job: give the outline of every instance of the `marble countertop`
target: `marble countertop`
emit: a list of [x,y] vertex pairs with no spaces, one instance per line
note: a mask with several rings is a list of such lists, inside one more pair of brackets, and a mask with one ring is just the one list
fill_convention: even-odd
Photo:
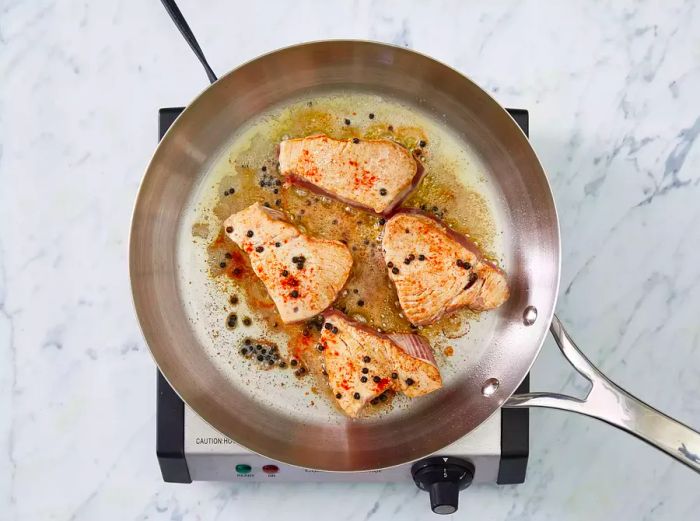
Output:
[[[189,520],[270,518],[301,519],[329,509],[339,519],[430,519],[426,497],[412,485],[337,485],[165,484],[161,480],[154,449],[155,370],[132,310],[126,258],[130,213],[140,178],[156,144],[158,107],[184,105],[207,85],[206,76],[158,2],[0,1],[0,518],[31,520]],[[312,1],[251,3],[181,0],[181,6],[214,68],[220,74],[264,52],[301,41],[329,38],[362,38],[394,43],[424,52],[466,73],[505,105],[530,110],[532,142],[550,177],[560,214],[563,243],[563,271],[558,313],[586,354],[623,387],[688,424],[700,428],[700,9],[695,1],[607,2]],[[465,493],[457,519],[692,519],[700,512],[699,477],[643,443],[594,420],[560,412],[536,410],[531,413],[531,456],[526,483],[516,486],[478,486]],[[533,388],[576,391],[580,386],[550,340],[533,369]]]

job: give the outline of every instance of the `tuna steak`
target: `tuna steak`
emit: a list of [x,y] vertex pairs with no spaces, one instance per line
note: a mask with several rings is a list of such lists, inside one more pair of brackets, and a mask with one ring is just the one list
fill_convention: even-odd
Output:
[[347,246],[337,241],[319,239],[303,234],[285,219],[282,213],[256,203],[230,216],[224,223],[226,233],[237,245],[249,255],[252,268],[257,276],[261,279],[274,302],[282,320],[286,323],[306,320],[320,313],[330,305],[347,280],[352,264],[352,258]]
[[366,404],[388,390],[401,392],[412,398],[433,392],[442,386],[440,374],[433,357],[432,349],[425,338],[410,334],[382,334],[365,325],[352,320],[338,311],[332,309],[324,313],[325,322],[319,345],[323,351],[325,368],[328,374],[328,381],[338,403],[345,413],[355,418]]
[[336,140],[323,135],[317,135],[304,138],[284,140],[280,144],[279,164],[281,173],[294,183],[318,189],[342,201],[368,209],[381,214],[386,214],[398,205],[410,192],[419,180],[423,170],[407,149],[398,144],[388,140]]
[[415,325],[426,325],[434,322],[447,312],[463,307],[478,311],[494,309],[508,300],[509,292],[504,272],[484,259],[474,244],[464,236],[456,233],[431,217],[416,213],[403,212],[395,215],[386,224],[382,241],[383,252],[389,275],[396,288],[400,305],[409,321]]

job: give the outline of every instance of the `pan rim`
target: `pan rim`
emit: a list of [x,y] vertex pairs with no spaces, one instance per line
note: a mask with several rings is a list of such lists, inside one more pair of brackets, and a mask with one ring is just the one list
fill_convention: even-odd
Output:
[[[166,142],[170,135],[176,134],[183,123],[187,111],[205,97],[212,87],[224,81],[232,75],[269,56],[288,51],[330,44],[352,44],[376,46],[392,49],[397,52],[415,55],[435,63],[464,79],[476,87],[506,116],[512,121],[514,126],[527,143],[545,184],[553,216],[554,232],[556,236],[556,247],[553,253],[556,258],[555,275],[555,283],[552,293],[551,307],[547,311],[546,316],[542,316],[537,319],[550,324],[557,304],[561,278],[561,233],[556,205],[551,185],[539,158],[529,139],[507,111],[486,91],[468,76],[448,65],[425,54],[398,46],[375,41],[356,39],[332,39],[328,40],[317,40],[283,47],[263,54],[245,62],[223,75],[214,83],[205,87],[189,104],[165,133],[160,143]],[[150,354],[166,380],[181,399],[199,415],[197,408],[190,406],[189,402],[172,382],[168,372],[163,370],[162,366],[148,341],[149,336],[145,330],[139,310],[135,277],[136,259],[137,255],[134,240],[138,224],[136,220],[139,207],[143,202],[149,179],[148,174],[159,159],[160,142],[147,165],[136,195],[132,212],[128,245],[129,251],[129,272],[132,301],[140,328],[148,346]],[[304,467],[340,472],[361,472],[373,469],[389,468],[426,457],[427,453],[379,467],[370,467],[358,469],[328,469],[321,467]],[[518,386],[530,371],[543,345],[547,332],[546,327],[539,338],[528,366],[513,389]],[[504,398],[499,405],[494,407],[490,415],[475,427],[485,422],[499,410],[507,398]],[[279,458],[275,458],[288,464],[303,467],[299,464]],[[219,431],[204,415],[200,415],[203,420]],[[251,448],[253,452],[266,455]]]

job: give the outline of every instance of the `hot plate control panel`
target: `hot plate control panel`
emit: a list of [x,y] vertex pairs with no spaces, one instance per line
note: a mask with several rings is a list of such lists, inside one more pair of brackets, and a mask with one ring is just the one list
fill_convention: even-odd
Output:
[[[232,441],[211,427],[189,408],[185,406],[184,415],[185,428],[184,435],[184,454],[191,480],[196,481],[251,481],[255,482],[274,481],[297,482],[408,482],[412,481],[411,463],[387,469],[355,473],[326,472],[296,467],[265,458],[248,450]],[[501,455],[500,437],[501,423],[499,412],[468,435],[442,450],[440,454],[469,460],[475,467],[474,482],[498,482]]]

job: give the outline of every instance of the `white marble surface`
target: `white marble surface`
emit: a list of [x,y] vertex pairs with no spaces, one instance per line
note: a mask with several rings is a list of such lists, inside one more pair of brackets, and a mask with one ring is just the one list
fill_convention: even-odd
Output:
[[[132,311],[126,261],[128,225],[138,183],[156,142],[156,108],[188,103],[206,84],[206,77],[158,2],[0,1],[0,518],[31,520],[174,520],[278,518],[301,519],[327,510],[337,519],[428,519],[427,498],[411,485],[259,486],[226,484],[171,485],[162,483],[154,454],[154,369]],[[695,1],[627,2],[277,1],[255,3],[181,0],[181,5],[216,71],[221,73],[268,50],[306,40],[343,37],[366,38],[404,45],[431,55],[467,73],[505,105],[530,109],[532,141],[549,174],[560,212],[564,254],[559,313],[584,351],[622,386],[695,427],[700,428],[700,6]],[[699,477],[636,440],[592,420],[557,412],[533,411],[530,471],[523,486],[480,486],[465,493],[458,519],[697,519],[700,508]],[[577,390],[550,341],[533,369],[536,388]]]

